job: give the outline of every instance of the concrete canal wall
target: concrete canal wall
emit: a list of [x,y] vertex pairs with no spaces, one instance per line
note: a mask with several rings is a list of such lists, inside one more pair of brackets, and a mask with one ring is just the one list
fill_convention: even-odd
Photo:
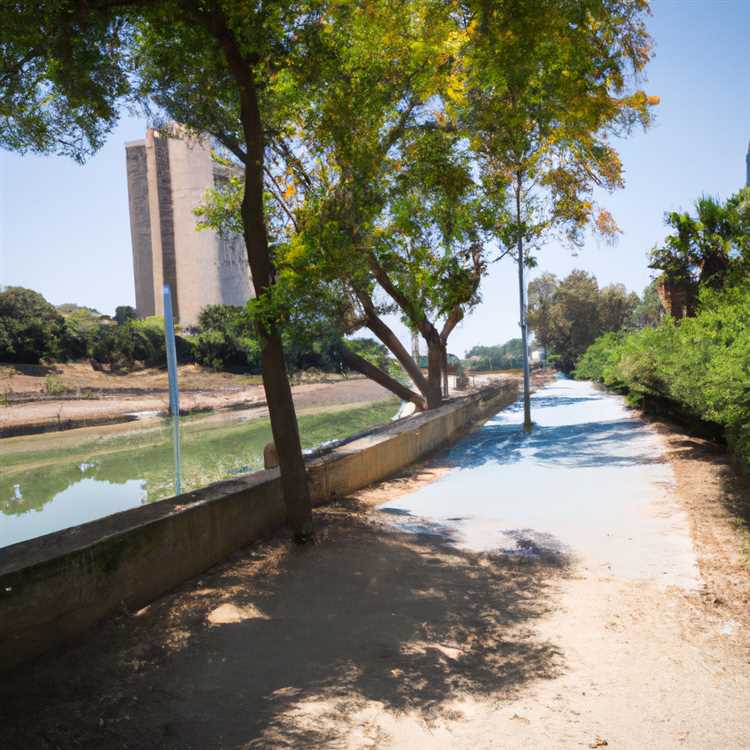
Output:
[[[210,485],[203,489],[141,507],[15,545],[0,550],[0,672],[77,637],[101,619],[117,611],[137,609],[222,560],[236,550],[278,529],[286,521],[277,468]],[[308,475],[314,503],[321,504],[387,477],[457,439],[466,430],[516,400],[517,382],[509,382],[454,400],[438,409],[400,421],[308,461]]]

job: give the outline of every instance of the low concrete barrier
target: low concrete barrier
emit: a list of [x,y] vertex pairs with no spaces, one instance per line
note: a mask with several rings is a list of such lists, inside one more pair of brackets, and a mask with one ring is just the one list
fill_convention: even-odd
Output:
[[[0,672],[76,637],[98,621],[119,609],[138,609],[182,582],[225,559],[234,551],[278,529],[286,520],[277,468],[217,483],[199,490],[0,549]],[[400,421],[309,460],[307,466],[313,502],[321,504],[385,478],[456,439],[478,421],[484,420],[516,399],[518,385],[513,380],[455,400],[438,409]]]

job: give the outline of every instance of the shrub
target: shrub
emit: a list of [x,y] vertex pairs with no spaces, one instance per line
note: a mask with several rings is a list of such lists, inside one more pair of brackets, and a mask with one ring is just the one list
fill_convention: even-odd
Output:
[[63,395],[67,390],[61,378],[51,375],[46,377],[45,385],[47,394],[53,396]]
[[701,292],[697,316],[679,321],[667,318],[658,326],[627,334],[606,334],[597,339],[579,360],[575,372],[575,377],[595,380],[611,387],[626,391],[635,399],[654,396],[670,399],[700,418],[723,426],[728,440],[746,464],[750,466],[750,279],[718,291],[706,288]]
[[193,339],[195,359],[198,363],[216,370],[237,369],[255,372],[260,372],[260,345],[254,332],[254,328],[248,312],[245,308],[226,305],[210,305],[203,309],[199,317],[199,325],[201,330]]
[[35,364],[44,359],[56,359],[60,353],[60,341],[64,328],[64,319],[50,303],[38,292],[20,287],[10,287],[0,293],[0,361],[6,362]]

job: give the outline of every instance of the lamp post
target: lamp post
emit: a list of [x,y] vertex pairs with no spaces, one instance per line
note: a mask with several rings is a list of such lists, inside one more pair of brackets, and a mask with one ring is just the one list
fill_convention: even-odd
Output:
[[171,294],[169,285],[163,285],[165,339],[168,371],[170,402],[170,415],[172,423],[175,478],[175,495],[181,494],[181,442],[179,416],[179,395],[177,377],[177,362]]

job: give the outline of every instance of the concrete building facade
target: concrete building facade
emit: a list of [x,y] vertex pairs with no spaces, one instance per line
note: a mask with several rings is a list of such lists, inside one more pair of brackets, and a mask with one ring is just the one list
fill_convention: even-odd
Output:
[[163,315],[163,284],[170,284],[175,318],[184,327],[196,326],[201,309],[210,304],[244,305],[254,293],[243,240],[239,235],[223,236],[216,232],[198,229],[194,209],[202,203],[206,189],[229,177],[229,169],[213,161],[209,146],[202,141],[163,134],[148,128],[145,139],[125,144],[135,287],[136,309],[139,316]]

